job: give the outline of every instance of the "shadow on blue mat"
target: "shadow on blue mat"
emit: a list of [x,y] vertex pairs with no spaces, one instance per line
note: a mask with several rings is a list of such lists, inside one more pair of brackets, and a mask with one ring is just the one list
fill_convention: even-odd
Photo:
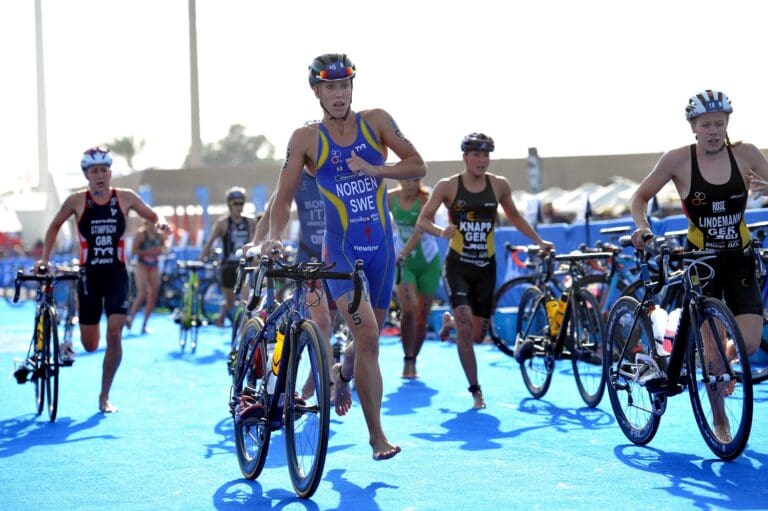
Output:
[[6,420],[0,422],[0,458],[10,457],[24,452],[29,449],[49,445],[58,445],[70,443],[97,440],[113,440],[119,437],[110,434],[104,435],[82,436],[73,439],[69,438],[97,426],[105,416],[101,413],[96,413],[84,421],[79,422],[68,417],[59,417],[55,423],[40,421],[34,413]]

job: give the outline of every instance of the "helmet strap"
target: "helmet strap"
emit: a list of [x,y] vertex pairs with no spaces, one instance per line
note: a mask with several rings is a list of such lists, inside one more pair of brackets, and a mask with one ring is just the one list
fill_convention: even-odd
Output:
[[323,104],[321,100],[320,103],[321,107],[328,116],[330,120],[342,120],[346,121],[349,115],[351,109],[351,105],[349,106],[348,107],[343,117],[334,117]]
[[726,145],[724,142],[720,148],[713,151],[711,151],[705,150],[705,154],[709,155],[713,155],[717,154],[721,152],[725,149]]

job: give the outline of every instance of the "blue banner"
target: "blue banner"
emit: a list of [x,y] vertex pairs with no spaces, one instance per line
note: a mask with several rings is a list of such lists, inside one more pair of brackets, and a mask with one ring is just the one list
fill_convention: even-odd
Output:
[[151,185],[144,184],[139,186],[138,193],[140,197],[147,205],[152,206],[154,205]]
[[252,187],[252,202],[257,213],[264,211],[266,207],[266,203],[268,199],[268,193],[266,185],[257,185]]
[[201,187],[196,187],[195,192],[199,202],[199,204],[202,208],[203,223],[203,227],[205,235],[209,233],[211,228],[210,221],[210,217],[208,212],[209,200],[209,191],[207,187],[199,186]]

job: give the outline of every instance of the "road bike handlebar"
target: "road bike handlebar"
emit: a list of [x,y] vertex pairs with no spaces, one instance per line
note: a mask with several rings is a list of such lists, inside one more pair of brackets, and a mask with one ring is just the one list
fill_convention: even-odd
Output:
[[74,268],[67,270],[60,270],[55,274],[49,272],[49,267],[45,265],[40,265],[35,268],[35,273],[25,273],[23,269],[18,269],[14,282],[14,293],[13,302],[17,303],[20,296],[21,283],[27,281],[31,281],[45,284],[46,287],[50,287],[57,282],[71,280],[78,280],[82,290],[85,295],[85,288],[84,284],[85,278],[85,267]]
[[300,284],[311,281],[320,280],[344,280],[349,279],[354,282],[354,292],[352,301],[348,305],[348,314],[354,314],[358,309],[362,299],[364,274],[363,273],[363,261],[359,259],[355,261],[355,268],[350,273],[329,271],[335,266],[320,262],[305,262],[292,265],[285,265],[279,261],[275,261],[266,256],[261,256],[259,267],[245,267],[244,271],[258,271],[256,282],[247,307],[250,312],[257,307],[261,299],[261,292],[264,278],[280,278],[293,280]]

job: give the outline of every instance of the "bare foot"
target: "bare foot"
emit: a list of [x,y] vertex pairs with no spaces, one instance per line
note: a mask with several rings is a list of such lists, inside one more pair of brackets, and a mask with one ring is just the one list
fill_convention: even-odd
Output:
[[100,400],[99,409],[101,413],[114,413],[118,412],[119,409],[115,406],[111,404],[108,400]]
[[416,366],[415,357],[404,357],[404,365],[402,373],[400,378],[409,379],[414,379],[418,378],[418,374],[416,370]]
[[345,382],[341,374],[342,367],[341,363],[337,363],[332,366],[331,372],[331,376],[333,384],[334,394],[334,404],[337,415],[342,416],[346,414],[350,409],[352,405],[352,400],[349,385],[349,381],[351,377]]
[[314,381],[310,374],[307,378],[302,388],[301,399],[307,400],[314,395],[315,390]]
[[451,330],[455,327],[455,323],[453,318],[450,313],[444,311],[442,318],[442,325],[438,335],[441,341],[445,341],[449,339]]
[[472,394],[474,402],[473,405],[473,409],[482,409],[486,408],[486,404],[483,397],[482,391],[476,391],[472,393]]
[[372,456],[374,461],[380,461],[389,459],[401,452],[400,446],[390,444],[388,441],[382,449],[378,450],[375,448]]
[[727,417],[724,417],[724,422],[719,424],[715,424],[715,435],[721,442],[725,443],[729,443],[732,441],[732,437],[730,429],[730,425]]

